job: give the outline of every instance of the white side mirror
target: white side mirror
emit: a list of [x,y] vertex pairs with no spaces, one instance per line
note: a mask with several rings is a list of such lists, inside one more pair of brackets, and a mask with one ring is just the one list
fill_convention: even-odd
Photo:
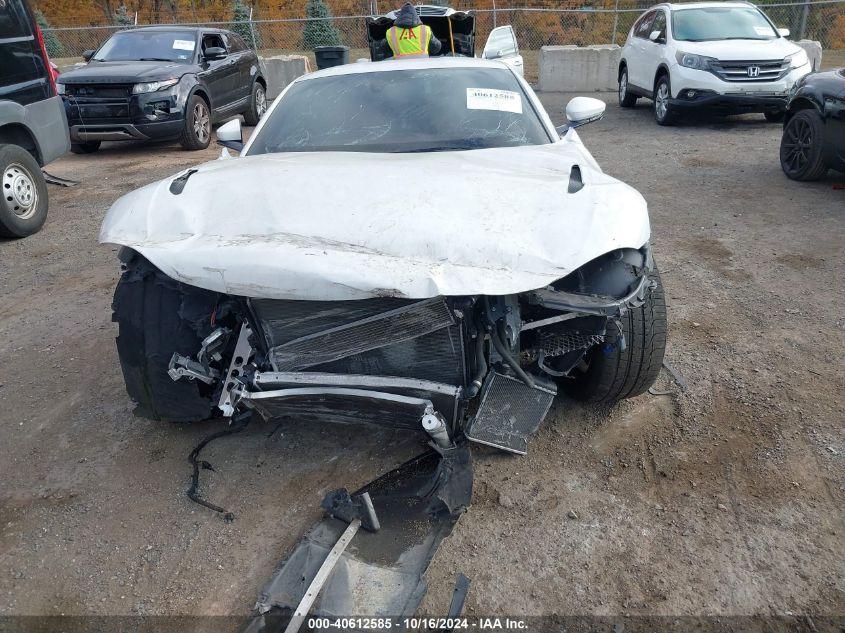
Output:
[[658,42],[658,41],[661,37],[661,31],[657,30],[650,32],[649,39],[653,42]]
[[243,149],[244,145],[243,140],[241,124],[240,120],[236,118],[220,126],[217,130],[217,142],[221,145],[239,152]]
[[596,121],[602,118],[606,109],[606,103],[598,99],[587,97],[575,97],[569,101],[566,107],[565,114],[570,123],[569,127],[572,128]]
[[786,28],[778,28],[777,30],[780,36],[785,38],[789,37],[790,33],[790,30]]

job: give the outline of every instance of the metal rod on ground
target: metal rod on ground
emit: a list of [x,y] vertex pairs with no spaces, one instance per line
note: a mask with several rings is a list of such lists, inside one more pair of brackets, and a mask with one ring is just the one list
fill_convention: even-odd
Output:
[[292,616],[284,633],[296,633],[299,629],[307,616],[317,596],[343,553],[361,526],[361,519],[354,519],[348,526],[331,550],[312,581]]

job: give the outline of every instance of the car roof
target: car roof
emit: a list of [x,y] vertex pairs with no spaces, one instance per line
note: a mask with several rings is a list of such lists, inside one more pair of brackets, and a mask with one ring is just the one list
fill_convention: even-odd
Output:
[[173,24],[175,25],[162,25],[141,27],[124,29],[122,32],[145,32],[149,31],[164,32],[173,32],[177,31],[182,32],[188,31],[197,33],[202,32],[214,32],[218,33],[227,32],[225,29],[200,27],[196,26],[182,26]]
[[395,60],[391,59],[374,62],[368,60],[328,68],[304,75],[298,78],[297,82],[326,77],[353,74],[362,74],[378,72],[409,70],[424,68],[490,68],[513,72],[503,63],[499,61],[457,56],[455,57],[439,56],[435,57]]
[[653,7],[649,10],[661,7],[667,8],[672,11],[696,8],[723,8],[734,7],[738,8],[755,7],[751,2],[746,2],[739,0],[731,1],[709,1],[699,2],[671,3],[662,3]]

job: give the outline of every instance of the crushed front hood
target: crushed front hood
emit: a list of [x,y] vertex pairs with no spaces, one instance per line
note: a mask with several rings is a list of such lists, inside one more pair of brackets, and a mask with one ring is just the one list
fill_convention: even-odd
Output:
[[[370,154],[347,152],[274,154],[217,161],[201,166],[189,177],[181,194],[170,193],[171,178],[149,185],[120,198],[106,214],[99,241],[133,248],[175,280],[208,289],[242,296],[283,299],[338,300],[385,296],[425,298],[441,295],[512,294],[546,286],[599,255],[620,247],[639,248],[649,239],[648,207],[638,192],[600,172],[573,132],[565,140],[551,145],[452,152],[405,154]],[[575,194],[567,193],[572,165],[580,165],[585,186]]]

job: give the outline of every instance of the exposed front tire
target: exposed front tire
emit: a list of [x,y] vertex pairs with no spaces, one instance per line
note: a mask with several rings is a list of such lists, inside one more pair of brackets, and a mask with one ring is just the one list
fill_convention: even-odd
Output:
[[187,150],[200,150],[209,147],[211,135],[211,115],[209,107],[205,100],[197,95],[193,95],[189,100],[187,105],[183,130],[180,136],[179,141],[183,148]]
[[90,142],[75,143],[71,144],[71,152],[75,154],[87,154],[92,153],[98,151],[101,145],[101,141],[88,141]]
[[257,125],[261,117],[267,111],[267,102],[266,91],[264,87],[259,81],[255,81],[253,85],[249,108],[244,113],[244,119],[246,124],[252,126]]
[[656,122],[660,125],[665,126],[674,124],[675,120],[675,113],[674,109],[670,103],[671,95],[671,89],[669,75],[662,75],[656,82],[653,95],[654,114]]
[[178,422],[200,421],[210,418],[214,410],[213,387],[196,380],[181,379],[174,382],[168,374],[168,366],[174,352],[192,358],[201,346],[204,324],[213,312],[218,298],[216,293],[179,283],[165,276],[142,257],[136,255],[120,278],[114,295],[112,320],[118,324],[117,349],[128,394],[137,405],[136,414],[150,419]]
[[647,295],[643,305],[629,310],[622,318],[622,329],[626,345],[623,351],[618,331],[609,325],[607,337],[604,343],[593,348],[589,351],[585,360],[587,368],[573,370],[572,378],[563,382],[563,389],[573,398],[584,401],[610,403],[644,393],[655,381],[663,364],[667,334],[667,320],[664,293],[659,274],[655,269],[652,277],[658,284]]
[[820,179],[828,170],[823,158],[824,123],[819,113],[814,109],[806,109],[798,112],[789,120],[784,128],[779,152],[781,165],[784,172],[791,179],[801,181],[808,181]]
[[47,185],[38,163],[28,151],[16,144],[0,145],[0,190],[2,194],[0,201],[0,236],[16,238],[26,237],[39,231],[46,220],[48,208],[48,198]]
[[638,97],[638,96],[629,92],[628,87],[628,73],[627,68],[623,68],[619,76],[618,98],[620,107],[627,108],[635,107]]

